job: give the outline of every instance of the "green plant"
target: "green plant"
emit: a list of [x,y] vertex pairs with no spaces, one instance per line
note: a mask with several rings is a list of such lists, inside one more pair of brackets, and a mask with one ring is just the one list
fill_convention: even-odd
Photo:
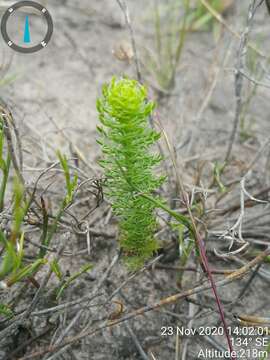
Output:
[[14,315],[11,309],[7,306],[3,304],[0,304],[0,315],[2,315],[8,318],[10,318],[14,316]]
[[[191,30],[195,31],[200,30],[207,30],[211,29],[214,25],[215,23],[215,19],[211,13],[208,10],[202,3],[200,0],[197,0],[193,11],[190,13],[189,22]],[[231,3],[227,0],[228,1],[220,0],[208,0],[207,2],[211,8],[215,11],[219,13],[223,13],[226,9],[227,5],[226,4],[230,4]]]
[[[214,35],[218,37],[221,27],[219,23],[215,21],[215,17],[203,4],[200,0],[193,2],[190,0],[172,0],[165,3],[158,0],[154,0],[153,19],[154,17],[154,37],[155,47],[151,50],[147,47],[143,48],[144,58],[144,63],[146,71],[154,80],[153,87],[157,89],[160,94],[168,94],[174,88],[177,69],[180,63],[187,35],[190,31],[213,30]],[[209,7],[218,13],[223,13],[231,3],[229,0],[208,0]]]
[[[69,287],[72,282],[73,282],[83,274],[85,273],[93,267],[91,264],[86,264],[76,273],[72,275],[66,279],[64,279],[62,275],[60,278],[61,282],[62,283],[56,291],[56,299],[59,299],[66,288]],[[55,272],[55,269],[54,270]]]
[[100,138],[98,142],[102,147],[105,159],[100,162],[105,171],[106,180],[105,185],[105,192],[111,200],[114,212],[120,220],[120,245],[126,256],[128,264],[132,269],[141,265],[157,250],[158,246],[153,234],[156,227],[156,220],[154,212],[155,204],[138,195],[137,191],[152,195],[163,182],[165,177],[156,177],[152,169],[161,161],[161,157],[150,152],[150,147],[159,140],[160,134],[149,127],[148,118],[154,107],[153,103],[147,101],[147,93],[145,87],[134,80],[126,78],[113,78],[111,82],[103,87],[102,95],[97,102],[97,107],[99,114],[99,118],[103,126],[98,128]]
[[23,252],[24,238],[24,234],[21,228],[23,221],[28,209],[28,204],[25,200],[24,195],[24,187],[17,178],[15,178],[13,190],[13,212],[12,216],[13,220],[10,234],[7,236],[0,228],[0,244],[2,248],[3,255],[0,264],[0,281],[4,280],[5,285],[9,287],[18,282],[30,276],[39,269],[39,267],[45,263],[45,261],[41,259],[37,260],[30,264],[25,266],[23,263],[24,250]]
[[[186,245],[180,242],[184,253],[184,264],[194,245],[204,271],[207,273],[218,308],[230,351],[233,350],[226,322],[224,313],[207,257],[204,243],[197,229],[194,217],[187,202],[187,208],[190,219],[167,207],[164,202],[153,195],[156,188],[164,181],[164,177],[156,177],[153,173],[153,166],[160,162],[160,157],[152,155],[149,151],[149,147],[157,141],[160,135],[148,126],[147,120],[153,109],[154,104],[147,101],[146,89],[136,81],[125,78],[113,78],[111,82],[103,87],[102,96],[96,101],[100,120],[103,126],[98,128],[101,138],[98,142],[102,147],[105,158],[101,163],[104,169],[107,180],[107,188],[106,192],[112,200],[113,209],[120,219],[120,244],[126,255],[128,265],[132,268],[136,268],[142,265],[144,261],[150,257],[157,248],[157,244],[153,237],[153,232],[156,226],[154,212],[155,208],[163,209],[180,224],[184,225],[189,230],[191,238],[195,240]],[[180,233],[184,230],[180,228]]]
[[[240,134],[240,138],[243,143],[250,138],[254,136],[254,131],[253,126],[256,122],[256,118],[249,113],[251,113],[250,109],[254,99],[256,97],[258,88],[259,88],[259,84],[263,78],[265,70],[260,66],[260,62],[258,58],[258,54],[252,49],[247,49],[246,60],[246,64],[247,70],[250,75],[254,80],[254,82],[250,81],[247,82],[246,90],[243,99],[241,110],[239,126]],[[258,42],[260,42],[260,38],[258,38]]]
[[[12,199],[12,220],[10,232],[4,232],[0,227],[0,245],[1,249],[0,270],[0,279],[2,286],[11,286],[27,277],[31,276],[44,262],[43,260],[38,260],[25,266],[23,262],[24,253],[23,249],[24,245],[24,233],[22,230],[22,225],[30,205],[25,196],[25,190],[23,185],[19,179],[15,177],[13,186]],[[4,118],[0,116],[0,172],[2,173],[0,187],[0,212],[3,212],[5,203],[7,184],[9,179],[11,160],[11,156],[8,148],[5,148],[5,134],[4,130],[5,122]],[[5,314],[6,313],[6,308],[4,304],[0,304],[0,313]]]
[[39,253],[39,257],[42,258],[46,255],[47,250],[45,248],[49,246],[52,239],[57,230],[59,222],[68,206],[72,203],[73,197],[77,185],[78,177],[76,173],[72,179],[71,172],[69,166],[68,161],[65,155],[62,155],[60,151],[58,151],[57,154],[60,164],[65,176],[66,194],[51,225],[49,225],[49,217],[43,197],[41,200],[43,217],[43,229],[41,237],[41,242],[42,246]]
[[[187,22],[190,9],[190,0],[183,0],[182,3],[177,4],[177,11],[171,7],[175,7],[175,3],[168,5],[160,5],[157,0],[156,0],[154,4],[155,52],[151,52],[146,48],[144,49],[146,70],[150,73],[157,83],[158,90],[165,93],[169,92],[175,85],[175,78],[178,65],[179,65],[185,42],[188,24]],[[179,16],[174,15],[180,13],[181,5],[183,6],[183,13],[179,22]],[[166,22],[163,21],[162,13],[166,13]]]
[[0,170],[2,173],[2,179],[0,185],[0,212],[3,211],[5,195],[6,191],[7,182],[9,174],[10,165],[10,161],[11,161],[9,152],[8,151],[5,157],[4,150],[4,144],[5,140],[4,131],[4,122],[1,116],[0,117]]

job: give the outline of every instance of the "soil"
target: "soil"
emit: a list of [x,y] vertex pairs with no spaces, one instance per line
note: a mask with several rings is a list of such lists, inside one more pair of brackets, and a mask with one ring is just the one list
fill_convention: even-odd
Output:
[[[269,136],[269,87],[259,85],[247,109],[243,127],[238,129],[231,160],[222,176],[222,185],[228,190],[224,194],[216,182],[211,188],[215,166],[224,160],[235,116],[235,69],[240,40],[223,27],[220,37],[212,30],[188,32],[182,56],[177,69],[174,89],[161,97],[156,91],[156,79],[146,71],[148,65],[143,48],[148,47],[154,52],[154,25],[153,2],[140,1],[128,3],[144,79],[149,89],[149,96],[158,101],[156,116],[175,151],[178,172],[183,180],[187,191],[199,202],[203,197],[207,212],[206,236],[209,261],[214,269],[236,269],[249,261],[269,244],[269,190],[258,195],[262,202],[248,201],[245,210],[242,232],[250,244],[249,249],[226,257],[220,255],[239,248],[243,244],[235,242],[231,250],[229,234],[226,238],[219,236],[236,223],[240,213],[241,178],[249,170],[245,185],[248,192],[253,196],[269,186],[269,148],[263,147]],[[127,75],[136,78],[134,61],[121,61],[112,54],[123,42],[130,43],[129,34],[124,17],[116,1],[108,0],[89,1],[49,0],[44,3],[54,19],[54,33],[49,45],[42,51],[27,55],[13,52],[0,40],[1,73],[7,83],[0,87],[0,99],[11,111],[20,134],[24,163],[22,173],[27,185],[31,189],[42,170],[49,167],[57,160],[56,150],[66,153],[73,165],[79,164],[81,179],[101,179],[102,171],[97,162],[101,155],[96,139],[97,112],[95,103],[103,84],[115,76]],[[118,253],[117,232],[117,219],[111,214],[110,205],[106,199],[95,209],[97,198],[90,191],[99,192],[92,182],[83,186],[71,211],[81,222],[77,223],[70,218],[61,227],[51,246],[54,250],[49,256],[50,261],[63,245],[65,255],[60,257],[61,272],[73,274],[89,262],[93,268],[74,282],[66,291],[58,303],[53,299],[52,292],[59,280],[53,275],[27,323],[3,333],[11,323],[0,318],[0,359],[9,359],[8,355],[30,338],[31,342],[11,358],[18,359],[78,334],[82,330],[94,329],[108,323],[108,319],[123,303],[123,316],[134,310],[157,302],[169,296],[207,282],[203,272],[185,272],[182,288],[179,288],[179,257],[176,231],[166,225],[167,216],[159,211],[159,237],[163,256],[157,266],[149,267],[135,276],[111,299],[112,293],[131,276],[121,259],[110,268]],[[225,336],[206,335],[176,336],[177,327],[203,329],[221,326],[212,290],[208,290],[113,326],[104,329],[73,343],[63,351],[37,356],[41,359],[91,359],[95,360],[176,359],[176,348],[188,347],[186,359],[198,359],[200,349],[227,349]],[[269,268],[265,264],[256,269],[256,276],[251,278],[252,271],[242,279],[218,289],[229,326],[234,329],[241,326],[238,316],[245,315],[267,317],[269,312]],[[62,176],[59,170],[46,175],[39,184],[38,195],[45,193],[48,206],[53,213],[64,193]],[[269,52],[269,15],[262,5],[256,13],[250,41],[265,54]],[[162,171],[169,170],[168,182],[161,190],[162,194],[179,209],[183,207],[175,188],[175,172],[164,139],[161,143],[165,158]],[[249,2],[237,2],[225,17],[226,23],[239,34],[244,30]],[[17,302],[16,317],[32,301],[37,289],[32,285],[23,284],[5,292],[2,296],[6,300],[23,291],[24,296]],[[26,249],[28,260],[35,254],[39,236],[34,227],[26,223],[25,230],[27,238]],[[63,303],[86,298],[90,293],[98,296],[79,304],[45,316],[37,312]],[[253,53],[259,71],[267,69],[267,60]],[[192,253],[187,266],[200,268],[196,261],[196,254]],[[48,271],[44,268],[35,279],[41,284]],[[243,95],[245,100],[251,85],[245,78]],[[267,72],[262,71],[261,83],[270,84]],[[258,353],[251,355],[246,351],[244,359],[259,359]],[[263,349],[255,346],[254,342],[236,347]],[[239,296],[248,283],[248,289],[239,300]],[[89,230],[91,250],[88,242],[86,226]],[[174,334],[170,336],[168,327],[174,327]],[[216,282],[225,275],[215,275]],[[69,328],[77,315],[77,323]],[[197,214],[204,210],[195,208]]]

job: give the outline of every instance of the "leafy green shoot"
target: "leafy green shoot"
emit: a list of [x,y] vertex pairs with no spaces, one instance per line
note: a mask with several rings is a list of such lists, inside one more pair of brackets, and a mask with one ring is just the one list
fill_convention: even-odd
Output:
[[4,154],[4,144],[5,140],[4,131],[3,126],[4,128],[4,122],[1,116],[0,117],[0,170],[2,173],[2,178],[0,181],[0,212],[3,211],[4,206],[4,202],[7,184],[8,178],[9,177],[10,163],[11,162],[10,155],[8,151],[6,157]]
[[162,157],[151,153],[150,149],[159,139],[161,135],[149,127],[149,116],[154,108],[154,103],[147,101],[147,89],[134,80],[125,77],[119,79],[113,78],[111,82],[103,87],[102,96],[98,99],[97,104],[101,126],[97,128],[100,136],[98,142],[101,146],[103,153],[103,160],[99,163],[104,169],[106,180],[104,184],[105,188],[105,193],[111,201],[114,213],[120,220],[120,245],[125,255],[126,262],[130,268],[136,268],[141,266],[145,260],[149,259],[158,248],[157,242],[153,235],[157,225],[154,212],[155,204],[142,196],[138,196],[137,192],[153,195],[163,182],[165,178],[154,174],[153,168],[160,163]]
[[65,182],[66,194],[51,225],[49,225],[48,220],[48,215],[44,199],[41,200],[42,204],[43,220],[43,232],[41,238],[41,244],[42,246],[39,253],[39,258],[43,258],[46,254],[47,250],[46,248],[49,246],[52,239],[57,230],[59,221],[60,221],[67,207],[72,203],[74,194],[77,186],[78,178],[77,173],[72,177],[70,168],[66,156],[61,154],[58,150],[57,155],[59,159],[60,165],[64,173],[65,178]]

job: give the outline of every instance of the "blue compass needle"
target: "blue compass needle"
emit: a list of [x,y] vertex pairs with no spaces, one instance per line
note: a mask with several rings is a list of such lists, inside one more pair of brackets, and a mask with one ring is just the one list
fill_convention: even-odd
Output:
[[25,19],[24,35],[24,43],[30,43],[31,41],[30,31],[29,20],[29,16],[27,15]]

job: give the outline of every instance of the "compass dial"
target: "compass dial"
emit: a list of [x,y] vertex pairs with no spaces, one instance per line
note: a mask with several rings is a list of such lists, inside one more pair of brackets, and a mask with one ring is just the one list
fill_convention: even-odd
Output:
[[1,21],[1,31],[3,39],[10,48],[18,52],[25,53],[34,53],[46,47],[51,39],[53,31],[53,23],[51,15],[45,7],[37,2],[29,1],[20,1],[9,7],[4,14]]

